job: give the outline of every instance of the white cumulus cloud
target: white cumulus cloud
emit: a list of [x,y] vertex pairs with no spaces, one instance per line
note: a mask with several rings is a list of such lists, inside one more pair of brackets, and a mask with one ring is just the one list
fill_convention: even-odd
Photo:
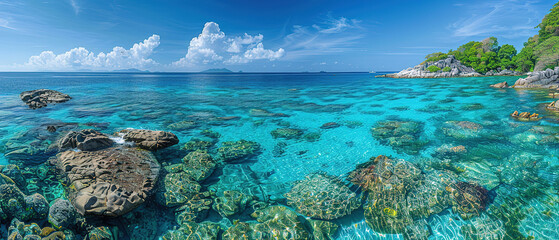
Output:
[[82,47],[75,48],[58,55],[51,51],[45,51],[38,55],[30,57],[27,63],[23,64],[25,68],[33,70],[77,70],[81,69],[100,70],[112,70],[134,68],[145,70],[158,65],[154,60],[149,58],[155,48],[159,46],[161,38],[157,35],[153,35],[142,42],[134,44],[129,50],[118,46],[113,48],[111,52],[107,53],[102,52],[96,54]]
[[264,60],[274,61],[284,56],[285,50],[281,48],[276,51],[264,48],[263,42],[263,35],[259,34],[255,36],[245,33],[243,36],[229,37],[222,31],[217,23],[213,22],[207,22],[204,27],[201,34],[197,37],[194,37],[190,42],[187,53],[184,57],[172,64],[174,67],[187,67],[198,66],[201,64],[218,64],[222,63],[229,64],[234,64],[247,63],[253,60]]

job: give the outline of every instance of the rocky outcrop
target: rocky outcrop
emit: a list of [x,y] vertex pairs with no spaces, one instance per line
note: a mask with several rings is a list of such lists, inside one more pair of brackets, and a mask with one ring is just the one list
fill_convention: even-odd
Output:
[[528,73],[528,77],[518,79],[513,86],[515,88],[559,88],[559,67],[555,67],[555,69],[547,69],[547,70]]
[[507,69],[506,69],[499,71],[491,70],[485,73],[485,76],[519,76],[523,75],[523,73]]
[[37,89],[39,90],[26,91],[21,93],[20,96],[21,100],[31,108],[34,109],[45,107],[50,103],[60,103],[65,102],[71,99],[70,96],[57,91],[45,89]]
[[[406,69],[394,74],[387,74],[379,77],[402,78],[437,78],[460,77],[472,77],[481,76],[481,74],[476,72],[473,68],[464,65],[452,55],[450,55],[445,59],[439,60],[439,61],[423,63],[411,68]],[[431,72],[428,68],[432,66],[435,66],[441,69],[435,72]],[[446,68],[451,68],[447,72],[442,70]]]
[[107,136],[97,131],[90,129],[86,129],[78,132],[74,131],[69,132],[62,138],[58,142],[59,149],[76,148],[83,151],[91,151],[98,150],[109,147],[113,144],[113,141]]
[[81,215],[98,215],[114,217],[123,215],[143,203],[156,183],[160,169],[160,165],[151,152],[135,148],[116,147],[91,152],[83,151],[79,152],[67,151],[57,155],[57,159],[53,162],[68,179],[68,198]]
[[138,129],[124,129],[116,134],[120,136],[125,140],[135,142],[138,147],[149,150],[153,151],[161,149],[177,144],[179,141],[178,137],[174,134],[170,132],[158,131]]
[[509,88],[509,86],[507,82],[505,81],[503,82],[491,85],[490,86],[490,87],[497,88]]

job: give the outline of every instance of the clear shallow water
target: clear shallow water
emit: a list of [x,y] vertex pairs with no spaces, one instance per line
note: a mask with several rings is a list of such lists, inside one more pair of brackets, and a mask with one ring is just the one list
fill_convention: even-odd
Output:
[[[462,169],[457,180],[478,183],[490,191],[491,198],[486,208],[480,215],[466,221],[450,208],[426,218],[430,234],[429,239],[464,239],[462,227],[468,225],[478,226],[478,231],[497,232],[486,239],[512,239],[515,231],[526,237],[533,236],[537,239],[559,239],[559,231],[556,226],[559,216],[557,143],[542,141],[546,137],[556,138],[557,131],[551,130],[543,134],[533,130],[533,126],[557,126],[556,117],[541,106],[552,101],[547,90],[490,89],[489,84],[506,81],[512,84],[518,77],[495,77],[440,79],[397,79],[375,78],[373,74],[357,73],[290,74],[176,74],[72,73],[0,73],[0,142],[3,147],[22,133],[57,122],[103,123],[100,131],[109,134],[127,128],[136,128],[171,131],[179,137],[181,146],[207,128],[221,134],[217,147],[223,142],[243,139],[258,142],[263,151],[252,160],[235,164],[249,169],[255,173],[258,183],[272,198],[281,200],[293,183],[311,173],[322,172],[344,179],[359,164],[379,155],[385,155],[403,159],[416,164],[425,172],[442,160],[436,150],[445,144],[465,147],[469,154],[451,158],[453,166]],[[415,154],[410,154],[372,136],[370,128],[385,120],[411,120],[422,124],[421,139],[429,142]],[[362,208],[350,215],[334,221],[340,225],[336,239],[404,239],[402,235],[376,233],[364,222]],[[35,110],[28,109],[19,98],[19,92],[40,88],[56,89],[73,97],[71,101]],[[447,121],[470,121],[480,124],[483,129],[474,137],[456,137],[441,130]],[[316,142],[303,139],[280,139],[272,137],[271,131],[286,127],[300,129],[307,133],[319,133],[320,137]],[[544,118],[537,122],[519,122],[508,116],[515,110],[541,113]],[[157,156],[161,162],[180,161],[184,153],[176,146]],[[168,125],[185,120],[197,121],[197,128],[185,130],[171,130]],[[283,113],[289,117],[256,117],[250,115],[251,109],[263,109],[273,113]],[[340,128],[321,129],[322,123],[339,122]],[[517,210],[517,214],[505,215],[501,214],[503,208]],[[0,154],[0,164],[7,164],[9,159]],[[231,120],[218,119],[232,116],[238,117]],[[7,148],[0,148],[4,154]]]

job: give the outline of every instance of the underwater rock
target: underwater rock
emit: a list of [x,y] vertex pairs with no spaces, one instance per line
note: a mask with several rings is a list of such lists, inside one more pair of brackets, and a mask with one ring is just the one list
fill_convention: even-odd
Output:
[[242,140],[238,140],[240,141],[235,141],[223,142],[221,147],[218,149],[217,154],[222,161],[228,162],[245,160],[249,158],[254,156],[259,153],[261,146],[257,142]]
[[41,195],[37,193],[32,194],[24,197],[28,219],[38,219],[42,220],[47,218],[49,211],[49,204],[45,198]]
[[289,128],[278,128],[270,132],[273,138],[279,138],[292,139],[299,138],[303,133],[303,131],[299,129]]
[[260,201],[268,201],[270,197],[268,192],[264,189],[260,182],[259,178],[254,171],[251,170],[249,166],[238,164],[227,164],[223,169],[223,174],[219,178],[220,180],[215,184],[209,186],[209,190],[215,192],[218,196],[222,195],[224,191],[238,191],[246,195],[257,197]]
[[18,188],[24,192],[26,192],[26,189],[27,183],[19,167],[13,164],[9,164],[2,168],[1,173],[5,176],[7,177],[15,183]]
[[491,190],[498,186],[501,182],[499,177],[496,171],[496,166],[494,166],[486,160],[479,160],[481,161],[476,161],[458,162],[453,165],[465,171],[460,174],[460,179],[468,182],[472,182],[481,185],[487,189]]
[[505,81],[503,82],[491,85],[490,86],[490,87],[497,88],[509,88],[509,86],[507,82]]
[[10,218],[26,218],[25,207],[25,195],[18,189],[16,185],[10,184],[4,184],[0,186],[0,206],[5,214]]
[[[57,150],[57,146],[54,144],[59,133],[51,133],[41,127],[37,127],[21,132],[17,133],[5,143],[4,156],[8,159],[10,163],[16,164],[22,166],[38,165],[44,162],[50,157],[56,154]],[[73,128],[76,126],[71,126],[69,127]]]
[[468,121],[447,121],[442,124],[441,128],[440,128],[444,135],[457,139],[469,139],[476,138],[480,137],[481,132],[483,128],[483,126],[477,123],[472,122]]
[[184,172],[188,175],[194,180],[199,182],[205,179],[210,176],[213,172],[215,168],[216,164],[213,159],[208,153],[198,150],[197,151],[191,152],[185,156],[182,160],[184,164],[182,168]]
[[313,219],[309,220],[313,230],[313,236],[315,240],[333,240],[336,233],[338,229],[338,225],[334,223],[328,221],[316,220],[311,220]]
[[295,240],[312,239],[312,234],[305,227],[305,222],[302,222],[301,220],[294,211],[283,206],[271,206],[264,209],[255,211],[251,216],[257,219],[257,222],[238,222],[225,231],[222,237],[223,240],[250,239],[264,239],[268,240],[277,239],[291,239]]
[[353,192],[336,177],[319,173],[307,175],[304,180],[296,182],[291,191],[285,194],[288,205],[295,207],[298,212],[310,217],[329,220],[338,218],[349,214],[361,205],[361,198],[354,192]]
[[319,128],[324,129],[331,129],[336,128],[341,126],[341,125],[335,122],[327,122],[329,123],[325,123]]
[[113,141],[107,136],[97,131],[90,129],[85,129],[78,132],[71,131],[58,141],[58,145],[59,149],[76,148],[83,151],[93,151],[98,150],[109,147],[113,144]]
[[401,121],[387,120],[378,122],[371,128],[372,136],[382,144],[391,146],[397,151],[412,155],[417,154],[428,142],[420,139],[423,132],[423,123],[412,121]]
[[217,132],[211,130],[205,129],[207,130],[203,130],[199,133],[202,135],[209,138],[214,139],[212,140],[216,141],[222,136]]
[[254,117],[289,117],[289,115],[281,113],[272,113],[266,110],[262,109],[250,109],[249,112],[249,116]]
[[435,150],[435,152],[432,156],[437,157],[443,159],[455,159],[463,154],[468,152],[465,146],[461,145],[456,146],[448,144],[443,144]]
[[169,125],[166,127],[172,130],[179,130],[177,131],[192,129],[196,127],[197,127],[197,123],[193,121],[180,121],[182,122],[177,122]]
[[365,163],[358,165],[357,169],[350,173],[349,180],[355,184],[360,186],[369,193],[367,199],[367,203],[364,207],[365,213],[365,219],[369,226],[376,231],[383,233],[404,233],[407,226],[413,224],[413,219],[410,214],[406,197],[408,192],[418,185],[422,177],[421,172],[414,164],[401,159],[391,159],[383,155],[379,156]]
[[512,118],[521,121],[537,121],[542,119],[543,118],[539,117],[539,114],[535,113],[531,114],[530,112],[525,112],[519,113],[518,111],[514,111],[511,115]]
[[473,219],[471,223],[461,226],[460,233],[463,235],[465,239],[505,239],[506,233],[504,224],[500,220],[491,218],[486,215],[482,215],[481,217]]
[[474,216],[479,216],[480,213],[485,210],[489,200],[488,191],[484,187],[474,184],[467,182],[457,182],[450,189],[454,198],[452,210],[458,214],[464,219],[469,219]]
[[76,218],[78,213],[72,205],[68,200],[58,198],[53,202],[48,211],[48,222],[52,225],[54,229],[66,229],[76,224],[77,220]]
[[20,96],[21,100],[32,109],[36,109],[44,107],[51,103],[59,103],[66,102],[72,98],[68,95],[54,90],[42,89],[27,91],[21,93]]
[[421,219],[425,219],[434,214],[437,214],[452,206],[453,198],[450,191],[450,187],[455,183],[456,175],[451,173],[440,171],[432,171],[425,175],[425,176],[421,183],[413,188],[407,195],[407,206],[410,215],[414,220]]
[[156,197],[157,202],[164,206],[171,207],[180,205],[186,202],[196,194],[200,192],[201,186],[195,181],[191,179],[189,175],[184,172],[180,172],[178,173],[170,173],[166,175],[157,192]]
[[309,142],[315,142],[319,140],[321,136],[322,135],[318,132],[309,132],[311,133],[307,133],[302,136],[302,138]]
[[181,206],[175,210],[176,214],[175,213],[175,218],[177,222],[181,226],[188,222],[197,222],[201,221],[207,217],[209,211],[212,207],[213,202],[210,198],[210,192],[202,192],[204,193],[197,194],[192,197],[186,202]]
[[105,226],[100,226],[102,227],[97,227],[91,230],[88,234],[87,239],[94,240],[115,240],[118,238],[114,236],[114,235],[110,228]]
[[61,231],[57,231],[49,227],[46,227],[42,229],[36,223],[26,224],[20,221],[15,217],[11,222],[11,223],[8,229],[8,240],[62,240],[66,239],[65,234]]
[[68,151],[58,154],[55,163],[68,179],[69,198],[78,211],[83,215],[99,215],[115,217],[126,213],[143,203],[156,183],[160,169],[159,164],[151,152],[135,148],[116,147],[92,152],[80,152]]
[[194,239],[201,240],[217,240],[220,232],[221,228],[218,223],[208,222],[197,223],[193,222],[185,222],[179,229],[175,230],[170,230],[163,234],[160,239],[165,240],[182,240],[186,239],[191,240],[189,239],[196,240]]
[[236,191],[224,191],[222,196],[218,197],[214,199],[213,209],[217,212],[224,217],[229,217],[236,214],[242,213],[250,202],[254,200],[253,196],[246,195],[240,192]]
[[158,131],[138,129],[126,129],[116,133],[127,141],[132,141],[136,143],[139,147],[147,150],[154,151],[168,147],[177,144],[179,140],[176,135],[170,132]]
[[206,151],[210,148],[216,143],[214,142],[206,141],[199,139],[193,139],[189,141],[183,146],[183,148],[184,150],[189,151],[194,151],[201,150]]

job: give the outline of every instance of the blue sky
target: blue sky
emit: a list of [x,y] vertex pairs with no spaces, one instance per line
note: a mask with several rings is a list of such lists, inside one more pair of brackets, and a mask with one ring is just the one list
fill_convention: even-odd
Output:
[[366,71],[399,70],[420,63],[426,54],[438,51],[445,52],[469,41],[480,40],[490,36],[498,37],[500,44],[513,44],[519,51],[527,38],[537,33],[535,28],[556,1],[475,0],[471,1],[446,0],[426,1],[324,1],[308,0],[256,1],[248,0],[226,1],[209,0],[199,1],[136,1],[34,0],[0,0],[0,71],[74,71],[85,70],[104,71],[133,68],[154,71],[198,71],[210,68],[226,68],[236,71],[254,72],[303,71]]

